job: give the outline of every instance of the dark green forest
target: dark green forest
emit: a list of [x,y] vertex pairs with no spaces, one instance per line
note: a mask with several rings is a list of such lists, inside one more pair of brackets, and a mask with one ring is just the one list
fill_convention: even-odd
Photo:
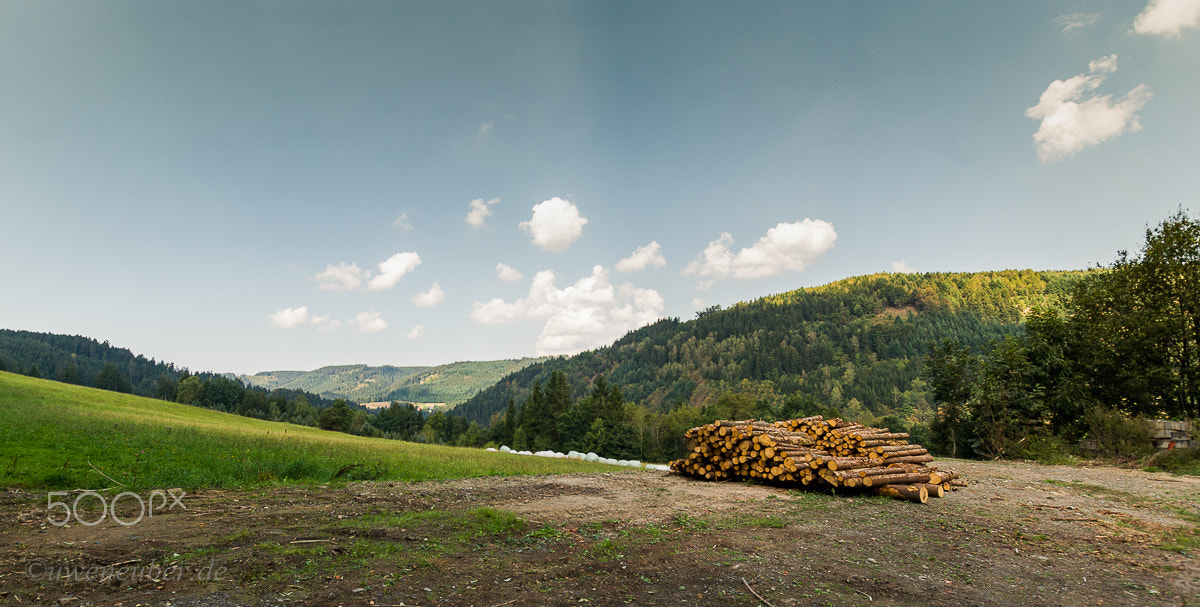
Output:
[[851,278],[818,288],[796,290],[723,309],[711,308],[692,320],[666,319],[628,334],[611,346],[534,365],[510,376],[454,410],[469,419],[487,422],[512,399],[523,403],[535,384],[546,385],[554,372],[564,372],[575,399],[588,395],[593,379],[604,374],[609,384],[620,387],[626,400],[644,406],[649,412],[664,413],[680,405],[703,406],[717,401],[725,392],[755,393],[777,405],[790,398],[816,400],[831,407],[866,414],[915,413],[928,392],[919,374],[931,345],[949,337],[980,351],[991,342],[1020,332],[1022,315],[1035,307],[1057,309],[1084,272],[1036,272],[1028,270],[966,274],[887,274]]

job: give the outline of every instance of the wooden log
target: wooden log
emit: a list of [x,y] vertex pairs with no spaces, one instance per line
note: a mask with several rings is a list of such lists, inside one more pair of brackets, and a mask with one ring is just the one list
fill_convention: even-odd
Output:
[[924,504],[928,502],[929,496],[927,488],[924,484],[919,484],[915,485],[886,485],[873,488],[875,494],[893,498],[916,502]]
[[944,487],[940,484],[926,484],[925,487],[927,491],[929,497],[934,498],[940,498],[945,495],[945,491]]
[[874,440],[886,440],[907,439],[911,436],[907,433],[897,433],[879,432],[877,433],[860,433],[855,436],[856,439],[865,441]]
[[862,477],[864,486],[908,485],[909,484],[928,484],[930,481],[930,474],[916,474],[906,473],[901,474],[874,476],[868,476]]
[[886,458],[882,460],[885,464],[896,463],[922,463],[934,461],[934,458],[930,455],[924,455],[910,456],[891,458]]
[[873,450],[880,453],[888,453],[901,452],[909,450],[918,449],[925,451],[923,447],[919,445],[909,444],[902,444],[900,445],[884,445],[872,447]]
[[892,475],[904,473],[910,473],[915,471],[920,467],[915,464],[905,464],[906,468],[887,466],[882,466],[852,470],[860,476],[875,476]]
[[829,470],[833,471],[860,468],[874,467],[878,464],[869,458],[865,457],[852,458],[850,457],[845,457],[841,458],[829,458],[824,464]]
[[900,439],[889,439],[883,440],[869,439],[869,440],[860,440],[860,446],[867,448],[886,446],[901,446],[908,445],[907,441]]
[[884,458],[893,458],[913,456],[928,455],[928,451],[924,448],[919,446],[914,446],[909,448],[888,452],[882,454]]

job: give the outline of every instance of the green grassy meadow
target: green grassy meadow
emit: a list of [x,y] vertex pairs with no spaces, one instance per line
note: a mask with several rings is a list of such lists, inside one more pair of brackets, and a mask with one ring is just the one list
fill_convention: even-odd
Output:
[[541,474],[611,470],[609,466],[578,461],[508,455],[481,450],[428,445],[354,436],[289,424],[263,421],[179,404],[0,372],[0,485],[30,489],[95,489],[120,486],[132,490],[169,488],[241,488],[288,483],[316,483],[364,479],[414,481],[493,475]]

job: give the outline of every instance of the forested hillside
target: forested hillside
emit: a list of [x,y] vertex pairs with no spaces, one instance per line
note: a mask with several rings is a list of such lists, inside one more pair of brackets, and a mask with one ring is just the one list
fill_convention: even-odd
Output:
[[471,362],[459,362],[433,367],[407,367],[354,365],[330,366],[310,371],[275,371],[240,377],[248,384],[270,389],[281,388],[298,389],[319,394],[328,398],[344,398],[357,402],[399,401],[403,402],[459,404],[495,383],[503,377],[545,359],[523,358],[524,359]]
[[[248,387],[230,376],[206,372],[195,373],[170,363],[157,361],[91,338],[78,336],[0,329],[0,370],[73,384],[161,399],[250,417],[317,426],[321,411],[332,407],[335,401],[297,389]],[[362,423],[366,418],[358,410],[358,427],[370,433],[370,425]],[[354,409],[353,404],[343,404],[343,408]]]
[[362,364],[323,367],[312,371],[270,371],[239,377],[248,384],[269,389],[282,388],[299,389],[333,398],[345,398],[360,402],[374,402],[390,390],[392,385],[428,370],[430,366],[398,367],[390,366],[372,367]]
[[651,414],[665,414],[682,403],[698,407],[715,403],[730,391],[777,409],[789,400],[797,407],[829,406],[851,417],[895,415],[915,421],[919,412],[931,413],[926,383],[920,379],[921,363],[932,345],[948,338],[976,350],[1021,330],[1021,318],[1035,308],[1057,309],[1084,272],[1038,272],[1026,270],[974,273],[885,274],[851,278],[820,287],[796,290],[725,308],[712,307],[688,322],[668,318],[630,333],[612,345],[568,358],[552,359],[514,373],[455,409],[456,414],[487,424],[513,400],[518,406],[527,399],[535,385],[547,386],[553,373],[563,373],[574,400],[588,395],[598,375],[620,390],[626,403],[635,404]]
[[[155,396],[159,378],[164,375],[177,380],[182,371],[171,364],[133,354],[130,350],[85,337],[0,329],[0,370],[87,386],[97,386],[97,380],[110,381],[114,379],[125,389],[116,390],[146,396]],[[118,372],[119,377],[100,376],[107,364]]]

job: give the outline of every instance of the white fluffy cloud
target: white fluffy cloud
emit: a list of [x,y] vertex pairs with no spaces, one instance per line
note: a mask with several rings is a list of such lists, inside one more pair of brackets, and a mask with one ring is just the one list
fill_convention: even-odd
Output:
[[379,264],[379,273],[367,283],[367,289],[375,291],[392,288],[404,275],[417,267],[421,262],[420,256],[414,252],[402,252],[394,255]]
[[412,271],[421,263],[420,256],[414,252],[401,252],[378,264],[379,273],[373,276],[371,272],[360,268],[355,264],[342,262],[338,266],[330,265],[322,272],[314,275],[310,278],[319,282],[319,288],[323,290],[348,291],[361,289],[365,281],[367,289],[375,291],[391,288],[407,273]]
[[631,272],[640,271],[650,266],[660,267],[665,266],[667,262],[661,253],[661,246],[655,240],[647,245],[640,247],[633,252],[630,257],[622,259],[615,264],[615,269],[620,272]]
[[329,331],[340,325],[340,321],[332,321],[329,316],[321,316],[310,314],[306,305],[295,308],[285,308],[269,315],[268,318],[271,325],[279,328],[290,329],[306,326],[312,326],[321,331]]
[[1151,0],[1145,9],[1134,19],[1134,30],[1139,33],[1150,35],[1160,35],[1167,38],[1179,37],[1184,29],[1197,29],[1200,25],[1200,0]]
[[424,325],[416,325],[406,334],[406,338],[410,340],[414,340],[418,339],[423,336],[424,332]]
[[370,272],[360,268],[355,264],[347,264],[343,262],[336,266],[331,264],[322,272],[312,276],[312,280],[317,280],[320,284],[318,288],[322,290],[331,290],[335,291],[352,290],[359,288],[364,280],[370,276]]
[[731,250],[733,236],[726,232],[708,245],[697,260],[688,265],[684,270],[684,274],[709,279],[701,283],[702,288],[709,286],[713,281],[727,278],[748,279],[764,278],[791,271],[796,272],[802,271],[817,260],[828,250],[833,247],[837,236],[832,224],[822,220],[805,219],[795,223],[780,223],[770,229],[751,247],[742,249],[735,255]]
[[433,307],[444,300],[445,294],[439,283],[435,282],[428,291],[419,293],[411,298],[417,307]]
[[491,216],[493,212],[491,206],[499,203],[499,198],[495,198],[485,201],[481,198],[473,200],[469,203],[469,209],[466,218],[466,222],[470,225],[477,228],[485,226],[487,217]]
[[629,331],[659,319],[666,304],[656,290],[639,288],[627,283],[616,289],[608,280],[609,274],[602,266],[594,266],[592,274],[563,289],[557,289],[555,272],[548,270],[538,272],[533,279],[527,296],[510,303],[498,298],[474,304],[470,317],[478,324],[493,325],[525,320],[536,320],[545,323],[534,347],[538,355],[571,354],[610,343]]
[[308,310],[306,306],[302,306],[297,308],[288,308],[277,311],[269,316],[269,321],[271,325],[281,328],[289,329],[310,324],[311,320]]
[[377,333],[386,329],[388,325],[378,312],[374,311],[358,313],[354,318],[345,322],[333,320],[328,315],[324,316],[311,314],[306,306],[301,306],[296,308],[285,308],[269,315],[269,323],[273,326],[285,329],[292,329],[302,327],[314,327],[317,331],[326,332],[336,329],[344,324],[364,333]]
[[353,327],[360,332],[369,333],[377,333],[387,329],[387,323],[377,311],[366,312],[358,313],[354,319],[347,324]]
[[893,273],[914,273],[914,271],[904,259],[899,261],[893,261],[891,265]]
[[1051,163],[1068,158],[1084,148],[1099,144],[1126,131],[1140,131],[1141,127],[1136,114],[1153,97],[1145,85],[1138,85],[1117,101],[1110,95],[1091,95],[1117,68],[1117,54],[1090,61],[1088,73],[1077,75],[1065,81],[1059,80],[1053,81],[1042,95],[1038,104],[1025,110],[1028,117],[1041,120],[1040,127],[1033,137],[1039,157],[1043,163]]
[[555,197],[536,205],[532,208],[533,214],[530,220],[520,223],[520,227],[532,236],[532,242],[541,249],[552,251],[563,251],[581,236],[583,226],[589,222],[582,216],[574,203]]
[[498,263],[496,270],[497,276],[501,281],[508,282],[514,282],[523,278],[523,274],[505,263]]

